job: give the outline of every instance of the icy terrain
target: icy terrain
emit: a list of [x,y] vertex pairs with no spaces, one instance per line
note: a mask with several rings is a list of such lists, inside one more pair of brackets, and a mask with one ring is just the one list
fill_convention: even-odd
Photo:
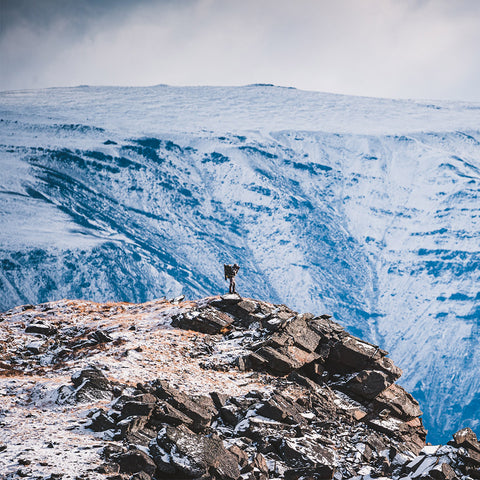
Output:
[[234,88],[178,88],[163,86],[147,88],[79,88],[0,93],[0,292],[0,309],[62,298],[141,301],[183,293],[192,298],[225,291],[221,263],[237,260],[241,266],[238,284],[242,293],[286,304],[300,311],[329,311],[351,331],[386,348],[404,372],[401,383],[420,401],[431,442],[447,440],[451,432],[463,426],[480,429],[480,354],[477,347],[480,318],[479,182],[480,178],[480,104],[403,101],[347,97],[260,85]]

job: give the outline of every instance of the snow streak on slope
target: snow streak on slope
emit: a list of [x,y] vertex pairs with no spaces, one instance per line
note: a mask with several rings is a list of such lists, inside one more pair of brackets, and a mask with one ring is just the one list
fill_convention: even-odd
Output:
[[5,309],[20,303],[34,303],[65,297],[142,302],[164,295],[202,296],[224,290],[221,263],[235,260],[241,263],[239,283],[242,293],[318,313],[328,310],[354,333],[382,344],[404,370],[403,384],[421,401],[434,442],[463,424],[479,429],[480,358],[476,348],[480,319],[479,254],[480,106],[445,102],[437,104],[344,97],[272,87],[252,86],[240,88],[184,88],[156,87],[148,89],[88,88],[3,93],[0,132],[1,291],[0,308]]

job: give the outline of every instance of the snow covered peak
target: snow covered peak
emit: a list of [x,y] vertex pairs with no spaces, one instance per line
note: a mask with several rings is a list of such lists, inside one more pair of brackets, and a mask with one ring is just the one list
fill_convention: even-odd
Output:
[[39,123],[55,119],[55,122],[91,125],[126,135],[145,135],[158,134],[215,132],[219,134],[246,132],[257,132],[264,135],[284,130],[305,131],[318,131],[342,134],[385,135],[399,135],[423,131],[440,132],[477,129],[480,113],[480,104],[442,101],[392,100],[303,91],[292,88],[273,86],[251,85],[240,87],[176,87],[161,85],[154,87],[91,87],[59,88],[25,91],[0,92],[0,101],[3,116]]

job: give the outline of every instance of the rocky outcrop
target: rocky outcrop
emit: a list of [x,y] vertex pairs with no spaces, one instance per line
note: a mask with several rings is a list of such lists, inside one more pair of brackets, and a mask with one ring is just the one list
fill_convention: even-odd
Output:
[[[80,316],[87,310],[93,319],[86,325],[78,320],[74,325],[41,316],[35,307],[27,310],[29,324],[47,326],[49,330],[26,331],[25,323],[20,322],[25,341],[15,350],[11,343],[5,342],[8,362],[3,365],[9,374],[18,366],[37,375],[49,364],[51,372],[62,371],[72,381],[47,394],[57,408],[88,407],[86,425],[103,444],[103,464],[92,469],[110,480],[194,479],[211,480],[265,480],[269,478],[333,480],[384,478],[394,480],[467,480],[479,478],[480,448],[474,433],[469,428],[456,433],[450,445],[427,447],[418,402],[395,382],[402,374],[382,349],[351,335],[325,315],[299,314],[285,306],[227,295],[191,302],[179,300],[158,302],[140,323],[132,313],[142,309],[134,305],[103,306],[103,315],[87,304],[80,305]],[[129,379],[137,358],[142,360],[136,381]],[[177,349],[179,356],[166,357],[161,354],[169,349]],[[93,352],[109,364],[90,361]],[[71,376],[71,366],[80,362],[82,366]],[[162,363],[161,358],[172,358],[173,364]],[[194,368],[193,382],[187,371]],[[144,368],[155,375],[145,375]],[[224,388],[227,377],[230,387]]]
[[[318,317],[308,314],[299,314],[285,307],[230,295],[185,306],[172,317],[172,325],[210,335],[210,349],[225,342],[235,342],[242,347],[237,356],[228,355],[216,369],[266,372],[273,388],[270,392],[251,391],[242,396],[229,396],[212,390],[209,395],[191,395],[165,380],[154,380],[140,385],[128,395],[128,386],[117,386],[109,410],[97,409],[91,415],[90,428],[96,431],[108,431],[111,438],[127,445],[128,451],[112,452],[107,448],[105,454],[109,462],[117,463],[124,474],[139,473],[155,478],[250,479],[282,478],[295,479],[305,478],[326,479],[355,477],[367,471],[369,475],[385,476],[400,472],[409,474],[408,466],[425,447],[425,431],[422,425],[418,403],[394,381],[402,374],[382,349],[350,335],[326,315]],[[156,465],[152,474],[151,462]],[[87,378],[82,372],[78,378]],[[151,461],[145,461],[146,453]]]

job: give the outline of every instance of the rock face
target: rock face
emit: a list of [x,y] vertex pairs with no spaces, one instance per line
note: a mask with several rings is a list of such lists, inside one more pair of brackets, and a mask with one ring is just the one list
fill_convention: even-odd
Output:
[[[188,340],[182,344],[182,355],[189,357],[198,370],[193,386],[166,374],[168,365],[158,364],[156,378],[142,376],[144,380],[133,384],[124,376],[122,381],[112,376],[113,362],[108,368],[98,364],[87,364],[71,375],[71,383],[58,388],[56,404],[95,405],[89,412],[86,427],[104,440],[103,463],[95,472],[110,474],[110,480],[189,479],[216,480],[262,480],[270,478],[331,480],[384,478],[395,480],[425,479],[430,480],[479,479],[480,446],[473,431],[466,429],[456,433],[450,445],[433,447],[427,445],[419,405],[396,381],[402,374],[383,350],[349,334],[326,315],[299,314],[284,306],[228,295],[191,302],[165,302],[160,313],[137,326],[123,317],[117,322],[110,320],[108,333],[98,329],[76,329],[52,323],[47,331],[36,329],[26,333],[37,336],[42,346],[24,357],[31,371],[37,373],[48,357],[56,369],[64,364],[66,346],[74,365],[94,351],[116,356],[118,362],[131,358],[124,368],[129,368],[136,357],[154,352],[147,360],[158,362],[160,347],[156,342],[148,344],[146,335],[134,350],[115,351],[128,341],[115,336],[115,331],[131,332],[131,340],[159,318],[168,319],[173,327],[171,348],[176,348],[182,331]],[[236,393],[220,388],[226,376],[236,387]],[[125,315],[125,309],[113,307],[108,310],[110,317],[117,312]],[[47,343],[52,334],[55,343]]]
[[[265,372],[274,386],[273,391],[267,393],[253,390],[243,396],[228,396],[212,390],[208,396],[188,395],[164,380],[156,380],[140,385],[129,397],[121,396],[112,403],[110,412],[96,411],[89,427],[97,431],[102,426],[113,433],[114,439],[129,443],[129,449],[140,448],[143,453],[147,450],[156,467],[155,475],[149,472],[150,464],[146,464],[143,472],[158,478],[247,479],[282,478],[295,479],[306,478],[325,479],[354,477],[363,468],[379,475],[393,475],[416,457],[425,445],[426,433],[422,425],[418,403],[394,381],[402,374],[381,349],[350,335],[326,316],[316,317],[310,314],[298,314],[286,307],[230,295],[207,300],[184,309],[172,317],[172,325],[212,335],[213,342],[235,341],[243,346],[240,355],[228,357],[223,364],[215,364],[218,369]],[[121,472],[134,473],[123,466],[126,453],[108,455],[109,462],[119,462]],[[389,458],[394,450],[398,462],[392,467]]]

